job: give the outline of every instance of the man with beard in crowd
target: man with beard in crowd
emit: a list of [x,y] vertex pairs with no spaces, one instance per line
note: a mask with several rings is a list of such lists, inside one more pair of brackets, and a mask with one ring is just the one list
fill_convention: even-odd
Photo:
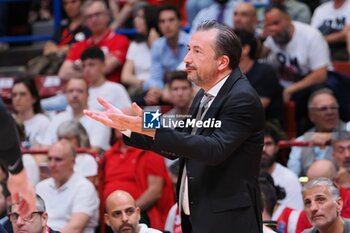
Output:
[[287,206],[294,209],[301,210],[303,209],[303,203],[301,193],[301,186],[299,182],[298,178],[293,172],[276,161],[278,154],[279,149],[278,147],[279,137],[275,129],[270,126],[266,126],[264,134],[264,145],[262,153],[261,165],[261,169],[265,171],[271,175],[273,179],[275,184],[284,188],[286,192],[286,197],[278,203]]

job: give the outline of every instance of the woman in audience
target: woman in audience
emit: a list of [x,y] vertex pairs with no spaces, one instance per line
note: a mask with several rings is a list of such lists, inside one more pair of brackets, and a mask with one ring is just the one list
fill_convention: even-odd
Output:
[[23,77],[15,79],[12,89],[12,104],[17,118],[24,124],[25,132],[25,140],[21,142],[24,149],[32,149],[36,144],[38,137],[43,137],[49,125],[49,120],[42,112],[40,101],[40,97],[37,89],[35,83],[34,79],[27,77]]
[[149,79],[150,75],[151,58],[151,54],[150,50],[151,46],[155,40],[159,38],[159,31],[157,25],[157,17],[156,8],[143,3],[138,5],[135,9],[134,14],[134,25],[137,32],[137,35],[134,41],[130,44],[127,55],[125,64],[124,64],[122,72],[122,82],[129,87],[128,90],[131,97],[132,98],[140,95],[143,91],[142,87],[144,82]]

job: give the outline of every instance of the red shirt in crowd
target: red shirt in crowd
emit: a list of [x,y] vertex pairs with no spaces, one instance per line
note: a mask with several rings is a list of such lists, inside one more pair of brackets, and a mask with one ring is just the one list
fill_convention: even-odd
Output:
[[[125,62],[128,48],[129,44],[129,39],[125,36],[116,34],[110,30],[109,30],[100,41],[99,43],[95,44],[94,41],[94,35],[83,41],[77,43],[73,45],[66,58],[68,60],[73,62],[80,59],[80,57],[84,50],[94,45],[98,46],[103,51],[105,55],[111,54],[122,64]],[[122,65],[119,66],[119,67],[105,77],[111,81],[120,83],[121,79],[121,73]]]
[[105,172],[103,198],[103,203],[104,203],[109,194],[116,190],[123,190],[129,192],[136,201],[147,188],[148,184],[147,178],[151,175],[162,177],[164,181],[162,196],[156,203],[147,213],[151,221],[151,227],[158,229],[163,230],[167,216],[169,210],[175,202],[174,197],[174,192],[165,163],[164,158],[157,154],[152,152],[139,149],[133,147],[129,147],[126,153],[122,153],[119,149],[120,143],[117,142],[105,155]]

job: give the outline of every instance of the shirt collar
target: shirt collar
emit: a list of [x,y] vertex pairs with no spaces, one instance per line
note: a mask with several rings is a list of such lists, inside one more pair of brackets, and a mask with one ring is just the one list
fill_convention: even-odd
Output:
[[228,78],[230,74],[228,75],[221,80],[210,89],[209,89],[207,93],[215,97],[216,97],[218,93],[224,84],[225,82]]

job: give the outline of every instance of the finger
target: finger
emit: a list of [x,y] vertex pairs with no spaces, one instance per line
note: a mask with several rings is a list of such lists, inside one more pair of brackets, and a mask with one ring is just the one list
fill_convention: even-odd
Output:
[[139,107],[135,102],[132,104],[132,108],[133,114],[134,112],[137,116],[142,117],[143,111],[141,107]]
[[99,97],[101,96],[97,97],[98,102],[106,109],[108,109],[106,110],[110,109],[114,107],[106,101],[101,97]]

